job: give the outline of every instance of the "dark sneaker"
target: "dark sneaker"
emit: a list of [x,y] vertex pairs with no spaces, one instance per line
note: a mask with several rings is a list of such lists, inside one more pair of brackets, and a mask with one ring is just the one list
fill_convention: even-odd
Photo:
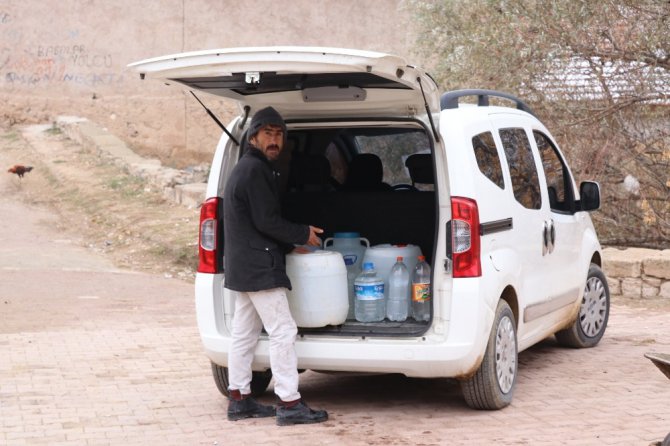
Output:
[[277,412],[276,425],[283,426],[299,424],[308,424],[324,422],[328,419],[328,413],[324,410],[311,410],[302,400],[292,407],[285,407],[280,404],[277,408]]
[[276,412],[275,407],[271,406],[261,405],[253,397],[247,397],[247,398],[240,400],[231,399],[228,406],[227,417],[229,421],[235,421],[248,418],[259,418],[275,416]]

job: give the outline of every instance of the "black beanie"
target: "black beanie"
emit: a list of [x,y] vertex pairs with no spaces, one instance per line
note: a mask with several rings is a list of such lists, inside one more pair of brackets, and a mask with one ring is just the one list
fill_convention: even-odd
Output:
[[260,131],[263,126],[270,125],[275,125],[281,127],[284,133],[284,139],[286,139],[286,135],[287,129],[284,121],[280,114],[272,107],[267,107],[260,110],[255,113],[250,123],[247,135],[247,140],[249,140]]

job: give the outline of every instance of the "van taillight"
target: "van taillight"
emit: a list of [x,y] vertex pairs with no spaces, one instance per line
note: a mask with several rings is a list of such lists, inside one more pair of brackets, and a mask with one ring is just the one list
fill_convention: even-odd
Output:
[[481,276],[480,242],[480,227],[478,209],[476,201],[468,198],[458,197],[452,197],[451,201],[452,211],[451,234],[451,246],[453,259],[453,277],[477,277]]
[[203,273],[218,273],[217,262],[217,252],[218,216],[219,200],[218,196],[217,197],[207,199],[201,206],[199,239],[199,262],[197,271]]

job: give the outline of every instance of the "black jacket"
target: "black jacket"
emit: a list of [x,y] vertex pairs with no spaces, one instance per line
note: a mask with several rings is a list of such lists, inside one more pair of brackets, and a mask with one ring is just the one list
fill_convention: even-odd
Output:
[[290,281],[285,271],[285,254],[293,249],[293,244],[305,244],[309,237],[309,226],[292,223],[282,218],[280,211],[280,201],[274,171],[270,162],[260,150],[250,147],[241,158],[231,173],[224,191],[224,256],[225,288],[238,291],[258,291],[281,287],[291,288]]

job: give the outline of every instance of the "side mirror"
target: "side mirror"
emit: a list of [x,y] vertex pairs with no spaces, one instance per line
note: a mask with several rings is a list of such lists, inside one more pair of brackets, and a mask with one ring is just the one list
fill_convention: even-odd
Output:
[[596,210],[600,208],[600,187],[598,183],[590,181],[585,181],[580,184],[580,199],[579,203],[578,210],[585,211],[592,211]]

